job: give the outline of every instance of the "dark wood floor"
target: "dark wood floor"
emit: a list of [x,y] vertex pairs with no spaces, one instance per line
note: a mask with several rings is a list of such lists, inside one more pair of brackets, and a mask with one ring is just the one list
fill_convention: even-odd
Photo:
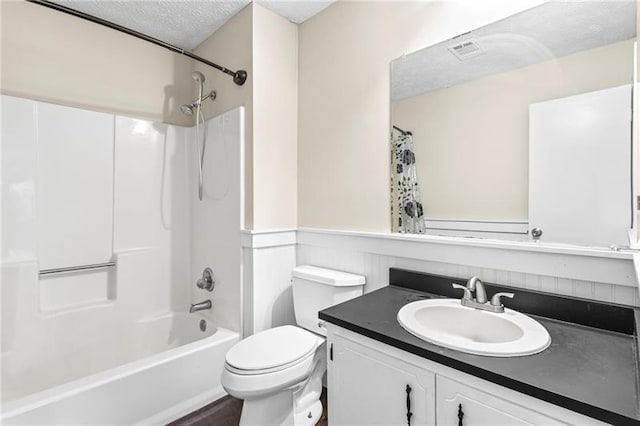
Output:
[[[169,426],[238,426],[242,407],[242,401],[230,396],[226,396],[169,424]],[[323,388],[321,399],[323,407],[323,412],[317,426],[328,426],[328,416],[326,388]]]

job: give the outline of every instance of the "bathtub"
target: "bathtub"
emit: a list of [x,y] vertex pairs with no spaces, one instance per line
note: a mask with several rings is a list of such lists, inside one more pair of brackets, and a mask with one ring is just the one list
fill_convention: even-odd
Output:
[[130,362],[4,403],[2,407],[1,424],[93,424],[125,425],[138,424],[165,424],[193,411],[225,395],[220,379],[226,353],[239,339],[238,333],[206,324],[206,330],[201,332],[200,323],[203,317],[193,314],[172,313],[137,321],[127,327],[128,333],[122,345]]

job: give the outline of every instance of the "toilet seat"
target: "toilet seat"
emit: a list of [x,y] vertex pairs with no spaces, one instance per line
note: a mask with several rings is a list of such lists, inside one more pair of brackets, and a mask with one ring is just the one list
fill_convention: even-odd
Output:
[[311,351],[305,356],[292,362],[278,366],[270,368],[251,370],[240,369],[233,366],[228,363],[225,363],[225,368],[229,371],[239,375],[259,375],[283,371],[298,365],[305,363],[308,359],[313,357],[315,353],[315,350]]
[[316,349],[325,340],[308,331],[298,327],[288,325],[262,331],[243,340],[234,346],[226,355],[226,368],[233,373],[243,375],[254,375],[272,373],[286,369],[303,362],[314,354]]
[[308,378],[315,365],[314,356],[309,356],[303,361],[296,363],[289,367],[276,372],[260,374],[236,374],[230,369],[228,364],[225,364],[221,378],[221,382],[226,391],[230,394],[238,398],[243,399],[258,397],[264,397],[281,391],[290,387],[298,385]]
[[[226,391],[237,398],[244,399],[268,396],[286,389],[300,385],[308,378],[318,362],[325,363],[325,339],[301,328],[290,326],[284,326],[258,333],[238,343],[227,354],[225,365],[222,373],[221,382]],[[297,349],[297,352],[290,352],[279,358],[280,352],[284,352],[287,347]],[[268,350],[268,362],[262,361],[260,355],[263,350]],[[281,338],[289,338],[294,340],[283,342]],[[280,348],[273,347],[278,342],[282,343]],[[249,339],[253,339],[247,344],[242,344]],[[238,346],[237,352],[232,350]],[[267,338],[273,335],[274,339]]]

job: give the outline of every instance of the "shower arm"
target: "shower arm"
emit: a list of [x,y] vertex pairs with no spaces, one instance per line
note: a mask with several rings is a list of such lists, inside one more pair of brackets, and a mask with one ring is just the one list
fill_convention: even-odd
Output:
[[212,91],[205,95],[201,95],[198,97],[200,98],[193,101],[192,104],[193,105],[195,106],[198,102],[202,102],[207,99],[215,100],[217,96],[217,94],[215,90],[212,90]]
[[107,27],[124,33],[146,41],[167,49],[179,54],[183,55],[212,67],[228,75],[232,76],[235,84],[241,86],[244,84],[247,78],[247,72],[244,70],[233,71],[206,59],[187,50],[178,47],[150,36],[111,22],[73,9],[47,0],[25,0],[31,3],[50,8],[60,12],[66,13]]
[[392,127],[403,135],[412,135],[412,133],[411,131],[407,131],[403,130],[400,128],[394,125]]

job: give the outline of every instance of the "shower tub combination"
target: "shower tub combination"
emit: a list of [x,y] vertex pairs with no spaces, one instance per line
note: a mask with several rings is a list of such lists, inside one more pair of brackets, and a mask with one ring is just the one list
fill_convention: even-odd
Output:
[[[123,336],[123,345],[138,347],[129,354],[131,362],[3,404],[2,424],[44,424],[48,423],[65,424],[165,424],[193,411],[225,395],[220,379],[226,353],[239,339],[238,333],[215,327],[198,315],[182,313],[171,313],[162,316],[138,321],[127,329],[132,331],[129,336]],[[139,329],[144,329],[145,344],[141,345],[136,340]],[[205,321],[206,329],[201,331],[201,321]]]
[[[244,114],[242,106],[205,120],[201,109],[203,101],[215,101],[215,90],[204,94],[204,75],[195,71],[192,76],[197,88],[197,99],[179,109],[195,118],[194,129],[2,95],[3,201],[3,223],[9,231],[2,234],[2,324],[0,336],[1,424],[167,424],[227,394],[219,383],[227,352],[238,340],[241,327],[241,247],[239,230],[242,223],[242,148],[244,144]],[[217,285],[213,295],[192,287],[194,272],[210,266],[215,269]],[[221,303],[205,313],[186,313],[188,303],[205,299],[211,309],[211,300]],[[66,203],[68,194],[91,194]],[[58,159],[58,152],[65,152],[65,162]]]
[[[35,175],[35,149],[48,144],[25,143],[19,138],[5,138],[5,133],[12,134],[4,123],[33,124],[41,116],[56,124],[55,129],[70,128],[79,118],[101,116],[116,133],[107,138],[110,150],[116,147],[114,174],[106,179],[113,181],[114,215],[107,225],[118,224],[113,230],[113,262],[97,271],[82,270],[54,276],[43,274],[38,248],[29,246],[34,259],[12,259],[3,232],[2,293],[2,350],[0,354],[2,403],[1,424],[167,424],[227,394],[219,383],[227,352],[239,339],[240,317],[236,308],[240,303],[240,234],[230,230],[240,227],[241,174],[240,163],[244,121],[242,108],[236,108],[202,123],[201,143],[188,145],[190,129],[3,96],[3,149],[10,140],[19,155],[12,155],[32,165],[28,169]],[[217,286],[213,294],[196,288],[190,273],[209,265],[216,269]],[[208,298],[220,304],[207,312],[187,313],[188,303]],[[144,213],[144,222],[131,215],[126,202],[137,189],[154,196],[134,200],[136,209]],[[211,166],[204,178],[203,201],[196,199],[196,185],[201,182],[195,161]],[[145,155],[149,171],[141,173],[135,155]],[[16,221],[23,217],[18,200],[16,204]],[[177,215],[187,204],[190,215]],[[8,172],[21,169],[3,167],[3,179]],[[19,176],[12,181],[18,186],[25,179]],[[205,155],[203,150],[205,138],[210,138]],[[60,116],[65,119],[61,124],[53,119]],[[51,132],[42,132],[38,136],[51,136]],[[199,232],[190,233],[190,224]],[[239,250],[228,250],[233,243]],[[172,219],[168,227],[163,220]],[[194,188],[187,194],[183,188]]]

